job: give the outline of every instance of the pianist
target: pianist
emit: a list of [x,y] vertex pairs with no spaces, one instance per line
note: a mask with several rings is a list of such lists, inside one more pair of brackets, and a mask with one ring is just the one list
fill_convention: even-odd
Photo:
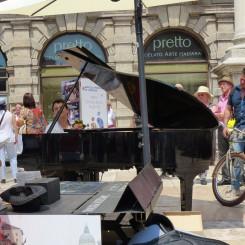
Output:
[[[68,117],[69,119],[69,110],[66,104],[58,120],[54,126],[54,127],[51,132],[52,133],[64,133],[64,129],[71,129],[72,127],[69,122]],[[63,104],[65,103],[64,100],[60,99],[56,99],[58,100],[53,101],[52,106],[53,117],[57,116],[56,115],[59,111]],[[53,122],[49,123],[45,131],[47,133],[48,130],[52,123]]]

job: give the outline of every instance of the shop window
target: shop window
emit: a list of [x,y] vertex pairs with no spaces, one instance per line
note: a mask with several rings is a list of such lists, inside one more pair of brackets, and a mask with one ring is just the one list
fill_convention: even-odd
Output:
[[208,70],[207,53],[202,43],[196,38],[184,31],[171,29],[171,30],[164,31],[153,36],[145,45],[145,66],[146,76],[173,85],[177,83],[181,83],[184,86],[185,90],[192,94],[195,92],[198,86],[203,85],[208,86]]
[[207,86],[207,74],[205,73],[183,73],[179,74],[152,74],[149,76],[150,78],[162,81],[168,81],[167,83],[174,86],[175,84],[180,83],[182,84],[185,90],[192,94],[194,94],[197,89],[198,86],[202,85]]
[[0,94],[5,94],[7,91],[7,81],[8,75],[6,69],[6,59],[1,51],[0,52]]
[[52,71],[43,70],[43,73],[44,77],[42,77],[42,94],[43,102],[42,100],[44,114],[48,121],[52,121],[53,116],[52,113],[52,101],[58,98],[62,98],[61,89],[61,85],[63,81],[67,81],[75,79],[79,74],[75,71],[71,69],[67,70],[64,74],[64,68],[57,68],[55,69],[58,74],[59,74],[59,70],[63,75],[59,77],[55,76],[50,76],[46,77],[44,76],[48,73],[49,74],[54,72]]
[[44,112],[46,117],[48,121],[52,121],[52,112],[51,108],[52,104],[52,101],[58,98],[61,98],[61,85],[63,81],[66,81],[76,79],[79,74],[79,72],[65,63],[65,61],[59,58],[56,53],[61,50],[78,46],[87,48],[88,50],[104,62],[108,62],[103,47],[93,38],[89,36],[79,33],[69,33],[64,35],[63,35],[56,38],[49,43],[47,47],[44,51],[41,57],[40,62],[42,68],[41,73],[41,98]]

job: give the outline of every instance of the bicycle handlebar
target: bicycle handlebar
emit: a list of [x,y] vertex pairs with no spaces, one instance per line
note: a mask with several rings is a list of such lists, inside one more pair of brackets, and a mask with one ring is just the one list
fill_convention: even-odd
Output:
[[[244,131],[237,128],[233,128],[233,129],[229,136],[229,142],[234,142],[232,143],[239,142],[245,142],[245,129]],[[235,132],[239,134],[236,135],[234,134]],[[237,138],[237,142],[236,140]]]
[[[245,129],[244,131],[237,128],[233,128],[233,130],[244,135],[245,135]],[[233,132],[233,131],[232,130],[232,132]]]

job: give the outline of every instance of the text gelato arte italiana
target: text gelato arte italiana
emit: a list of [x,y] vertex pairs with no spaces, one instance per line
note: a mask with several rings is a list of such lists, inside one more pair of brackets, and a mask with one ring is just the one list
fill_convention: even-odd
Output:
[[[202,52],[197,50],[198,51],[195,51],[189,50],[190,49],[192,45],[192,41],[188,38],[184,38],[180,36],[175,36],[175,37],[167,39],[155,39],[152,44],[153,46],[153,52],[146,52],[144,56],[149,58],[152,57],[179,57],[198,56],[202,56]],[[185,50],[186,49],[188,49],[188,50],[189,51]]]

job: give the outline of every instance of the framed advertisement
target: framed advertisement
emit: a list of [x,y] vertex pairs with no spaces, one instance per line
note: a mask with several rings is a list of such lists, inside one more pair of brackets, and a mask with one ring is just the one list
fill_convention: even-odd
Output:
[[0,215],[0,244],[33,245],[48,245],[52,244],[67,245],[82,245],[91,244],[97,245],[101,244],[101,221],[99,215]]

